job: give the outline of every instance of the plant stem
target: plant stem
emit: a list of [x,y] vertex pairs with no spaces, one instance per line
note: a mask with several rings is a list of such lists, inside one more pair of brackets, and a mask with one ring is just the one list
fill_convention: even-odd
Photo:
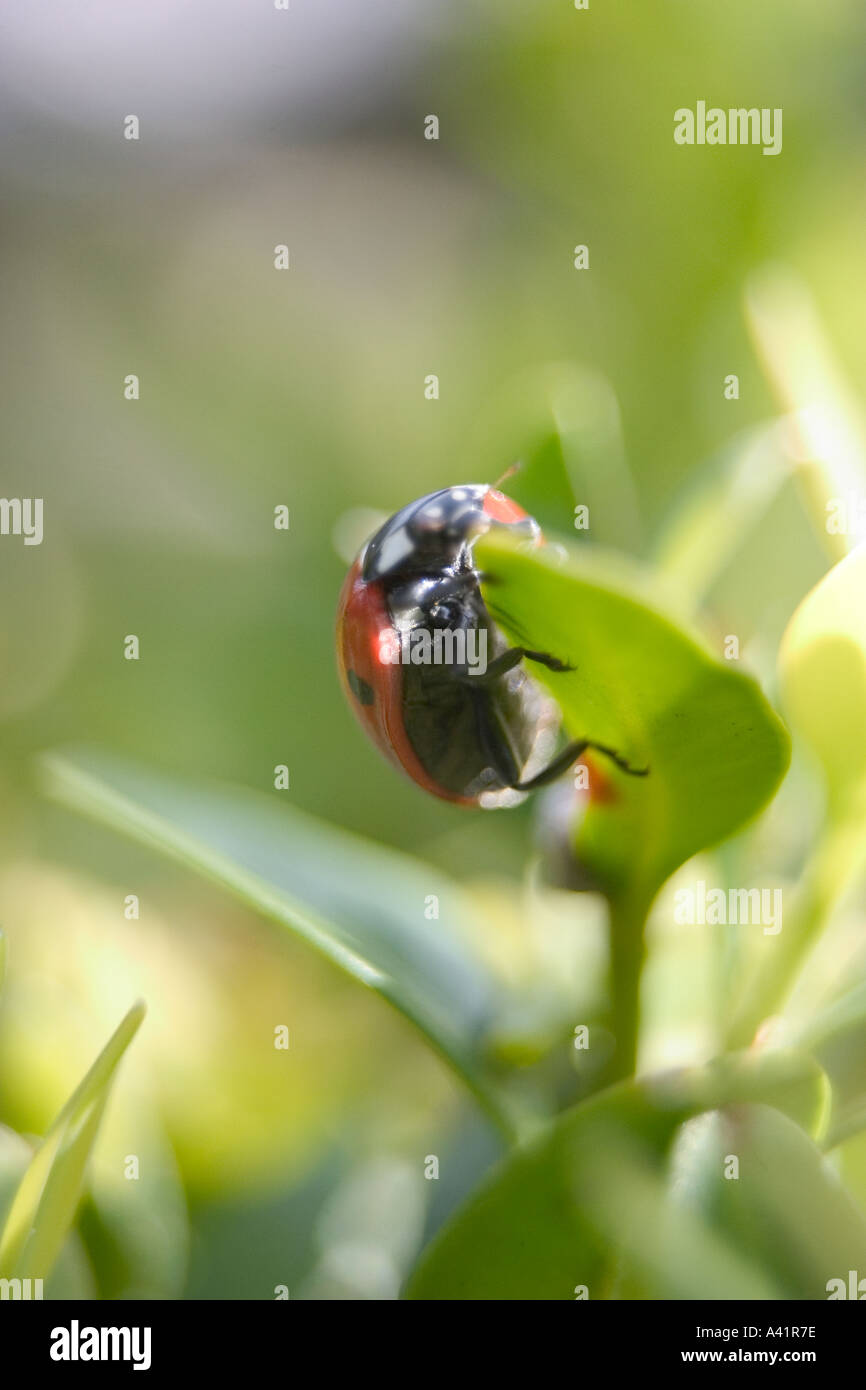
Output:
[[782,933],[777,937],[733,1016],[725,1041],[730,1050],[749,1046],[761,1022],[782,1009],[792,990],[805,960],[817,942],[833,908],[862,870],[866,861],[866,836],[862,808],[851,805],[829,816],[813,853],[800,879],[792,911],[785,920]]
[[634,1075],[636,1069],[640,1019],[640,985],[645,956],[644,929],[648,905],[641,896],[625,894],[609,898],[610,914],[610,948],[611,1016],[616,1045],[608,1076],[609,1081],[617,1081]]

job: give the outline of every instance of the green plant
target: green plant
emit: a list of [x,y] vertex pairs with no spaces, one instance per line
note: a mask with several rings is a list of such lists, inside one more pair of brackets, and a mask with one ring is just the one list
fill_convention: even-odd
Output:
[[[849,1268],[866,1268],[866,1221],[821,1152],[866,1123],[866,1086],[833,1042],[866,1029],[863,987],[801,1028],[796,1047],[782,1049],[760,1030],[768,1017],[782,1007],[838,897],[862,867],[865,761],[862,724],[866,671],[862,553],[841,561],[790,622],[781,657],[781,686],[795,725],[820,758],[829,787],[826,825],[798,888],[793,925],[765,947],[757,964],[747,952],[733,965],[727,1034],[715,1063],[637,1078],[646,921],[660,888],[687,860],[746,827],[773,798],[789,762],[788,732],[758,687],[650,597],[656,581],[597,554],[559,545],[531,555],[489,538],[481,551],[490,608],[511,639],[561,653],[576,669],[549,677],[569,732],[615,746],[651,772],[641,780],[604,768],[605,795],[591,797],[573,833],[573,857],[609,903],[610,990],[593,1026],[614,1040],[607,1064],[587,1076],[560,1114],[538,1079],[563,1042],[560,1017],[529,1047],[531,1067],[510,1031],[516,998],[476,955],[462,926],[469,909],[459,885],[419,864],[260,797],[228,788],[192,786],[93,750],[61,751],[42,760],[41,783],[50,797],[105,822],[205,875],[306,942],[400,1011],[457,1073],[506,1137],[511,1149],[425,1253],[408,1287],[414,1297],[573,1297],[575,1288],[594,1297],[823,1297],[827,1279]],[[722,1172],[732,1154],[760,1178],[740,1187]],[[540,449],[522,484],[530,492],[539,470],[551,467],[550,450]],[[433,892],[443,907],[431,924],[418,907]]]
[[[145,1006],[139,1001],[128,1012],[38,1146],[22,1174],[6,1215],[0,1239],[0,1279],[45,1281],[49,1277],[75,1219],[84,1190],[86,1168],[119,1063],[144,1018]],[[3,961],[0,955],[0,977]]]

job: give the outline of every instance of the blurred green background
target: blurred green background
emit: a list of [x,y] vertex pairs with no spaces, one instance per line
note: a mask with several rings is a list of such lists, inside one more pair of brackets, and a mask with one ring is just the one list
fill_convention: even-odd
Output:
[[[866,136],[864,10],[855,0],[593,5],[580,13],[564,0],[474,0],[445,4],[293,0],[289,13],[234,2],[117,9],[104,1],[82,11],[56,4],[5,9],[3,29],[4,496],[44,497],[45,543],[0,540],[0,911],[11,955],[0,1019],[0,1120],[20,1133],[40,1133],[134,996],[146,997],[150,1014],[127,1060],[102,1145],[154,1154],[134,1259],[126,1190],[98,1181],[56,1288],[209,1297],[267,1297],[281,1283],[297,1298],[394,1297],[417,1247],[487,1166],[499,1144],[446,1071],[380,1002],[183,870],[42,802],[32,792],[33,755],[65,743],[96,743],[172,773],[235,781],[450,870],[480,903],[477,946],[508,976],[556,977],[568,933],[555,895],[528,945],[523,897],[539,808],[471,814],[424,797],[363,742],[336,684],[333,615],[352,540],[364,539],[362,507],[384,513],[437,486],[498,477],[533,434],[533,394],[549,363],[566,363],[581,381],[589,415],[574,444],[602,521],[593,538],[649,559],[660,553],[688,490],[764,440],[746,474],[769,495],[752,530],[720,512],[717,539],[726,556],[699,596],[705,631],[737,634],[753,670],[768,677],[786,619],[829,562],[788,475],[796,455],[772,424],[818,376],[856,435],[866,355],[863,321]],[[647,976],[660,1060],[703,1053],[710,964],[707,945],[666,924]],[[675,146],[672,112],[696,103],[784,108],[784,152]],[[809,769],[797,766],[752,854],[778,874],[792,873],[817,811]],[[451,1155],[438,1184],[423,1181],[424,1155]],[[289,1053],[272,1050],[273,1022],[291,1027]],[[665,971],[665,939],[677,936],[677,976]],[[598,942],[587,921],[576,978]],[[273,791],[273,767],[288,764],[291,791]],[[122,139],[126,114],[140,116],[141,141]],[[291,270],[274,271],[274,246],[290,246]],[[798,357],[791,322],[815,328]],[[139,635],[141,660],[122,659],[127,633]],[[140,921],[123,918],[126,894],[141,896]],[[124,400],[126,374],[140,376],[141,400]],[[573,269],[575,244],[590,246],[590,269]],[[290,507],[290,531],[273,529],[276,505]],[[440,140],[423,139],[427,114],[439,115]],[[440,399],[425,400],[424,378],[439,375]],[[739,375],[739,400],[724,398],[727,374]]]

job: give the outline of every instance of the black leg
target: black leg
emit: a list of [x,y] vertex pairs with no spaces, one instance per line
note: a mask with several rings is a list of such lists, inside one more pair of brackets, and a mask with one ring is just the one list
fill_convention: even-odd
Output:
[[521,647],[514,647],[501,654],[488,664],[483,674],[472,674],[467,670],[454,668],[459,679],[465,679],[470,683],[476,685],[491,684],[517,666],[524,658],[535,661],[556,672],[565,672],[573,670],[571,666],[548,654],[531,650]]
[[489,662],[483,674],[472,676],[470,681],[474,684],[481,682],[488,684],[492,683],[515,668],[521,661],[524,653],[522,648],[512,648],[502,653]]
[[510,743],[497,719],[489,697],[482,689],[473,695],[476,725],[480,746],[498,779],[498,785],[490,789],[495,790],[512,787],[520,776],[520,768],[514,756]]
[[523,648],[522,655],[528,659],[543,665],[550,670],[554,672],[567,672],[575,670],[573,666],[549,654]]
[[524,781],[512,783],[513,789],[521,791],[533,790],[546,785],[560,777],[586,750],[590,749],[602,753],[613,761],[621,770],[629,775],[642,777],[648,775],[649,767],[635,769],[613,749],[590,740],[577,740],[570,744],[541,771],[533,777]]

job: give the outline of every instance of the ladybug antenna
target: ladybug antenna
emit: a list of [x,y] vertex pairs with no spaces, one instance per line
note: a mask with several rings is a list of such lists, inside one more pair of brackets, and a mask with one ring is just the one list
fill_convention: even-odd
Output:
[[492,486],[499,491],[501,484],[523,468],[523,462],[519,460],[510,465],[496,481]]

